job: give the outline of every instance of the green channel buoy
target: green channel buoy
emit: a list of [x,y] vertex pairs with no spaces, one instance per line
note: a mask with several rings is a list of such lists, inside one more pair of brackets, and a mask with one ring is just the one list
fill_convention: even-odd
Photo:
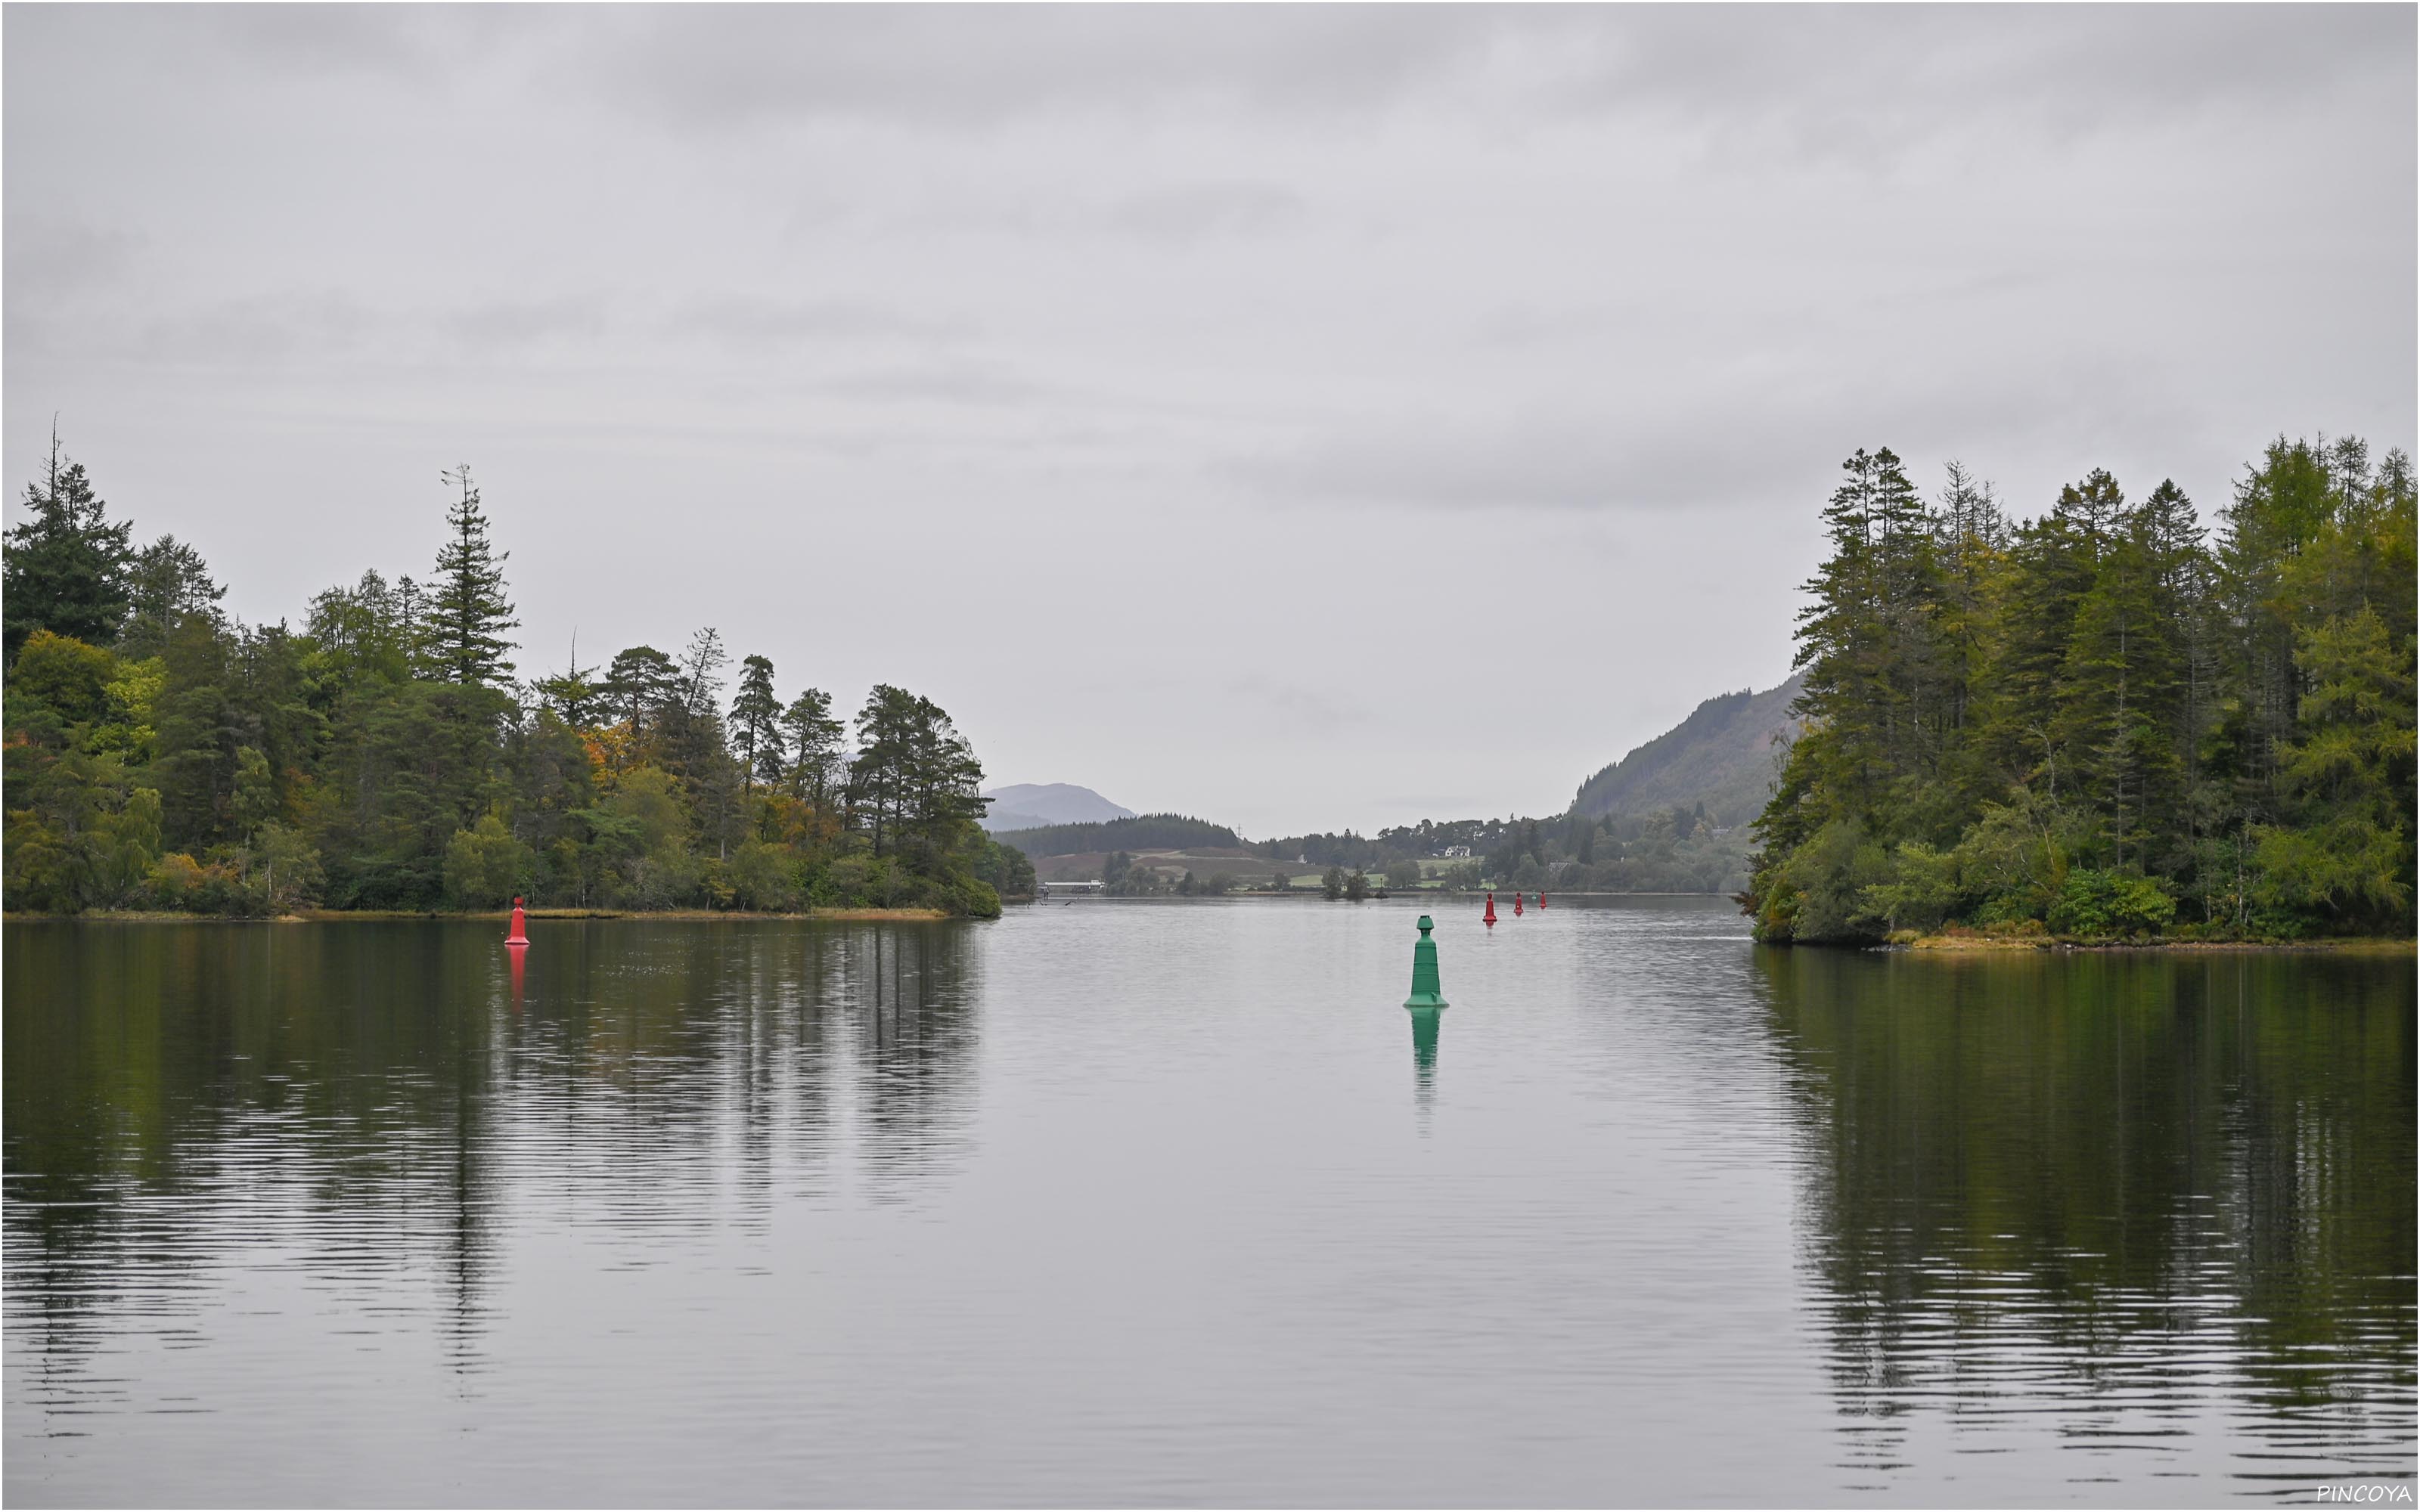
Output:
[[1411,995],[1404,1006],[1411,1010],[1440,1009],[1449,1006],[1442,996],[1435,944],[1430,937],[1434,920],[1424,914],[1418,921],[1419,937],[1414,948]]

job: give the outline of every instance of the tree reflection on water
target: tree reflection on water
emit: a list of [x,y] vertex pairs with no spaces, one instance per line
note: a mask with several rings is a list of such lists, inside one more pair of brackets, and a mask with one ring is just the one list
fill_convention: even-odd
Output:
[[2412,1457],[2413,978],[2408,958],[2262,954],[1921,957],[1763,949],[1756,954],[1806,1152],[1801,1229],[1854,1460],[1880,1471],[1900,1455],[1908,1417],[1934,1405],[1962,1427],[1989,1431],[2001,1389],[2045,1382],[2128,1409],[2131,1438],[2149,1421],[2221,1411],[2264,1440],[2239,1473],[2304,1486],[2297,1442],[2335,1464],[2368,1454],[2385,1473],[2409,1473]]
[[[228,1211],[241,1210],[254,1265],[302,1264],[358,1276],[364,1288],[442,1277],[456,1364],[473,1369],[500,1207],[560,1209],[566,1220],[634,1243],[706,1226],[762,1227],[777,1187],[815,1191],[846,1164],[876,1200],[909,1200],[922,1181],[955,1168],[972,1093],[981,941],[965,924],[536,923],[524,969],[517,972],[490,925],[359,920],[334,925],[12,926],[6,964],[7,1209],[10,1311],[39,1310],[45,1353],[73,1356],[78,1316],[100,1298],[123,1311],[127,1287],[151,1287],[163,1318],[184,1307],[178,1273],[227,1262]],[[546,1171],[548,1190],[502,1190],[506,1169]]]

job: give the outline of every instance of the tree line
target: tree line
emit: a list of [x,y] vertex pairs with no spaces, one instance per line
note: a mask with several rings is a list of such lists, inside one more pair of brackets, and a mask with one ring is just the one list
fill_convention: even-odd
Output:
[[2104,470],[2067,486],[2040,518],[2013,523],[1988,486],[1953,464],[1937,497],[1925,500],[1890,450],[1853,455],[1824,513],[1831,551],[1810,583],[1796,639],[1807,683],[1794,710],[1807,721],[1756,825],[1760,847],[1742,901],[1762,940],[1858,942],[1947,926],[2087,937],[2170,935],[2263,938],[2411,932],[2414,916],[2414,485],[2410,458],[2396,450],[2376,460],[2359,439],[2279,440],[2238,481],[2211,535],[2173,481],[2132,501]]
[[[1353,831],[1310,834],[1258,842],[1251,850],[1274,860],[1323,867],[1321,889],[1326,891],[1330,872],[1349,883],[1352,875],[1382,876],[1392,890],[1435,884],[1450,890],[1475,890],[1484,887],[1582,892],[1735,892],[1746,885],[1749,838],[1745,830],[1714,825],[1702,802],[1629,813],[1590,815],[1574,810],[1542,817],[1436,821],[1386,827],[1371,838]],[[1280,871],[1275,890],[1285,890],[1285,872]]]
[[1032,857],[1047,857],[1128,849],[1241,848],[1245,842],[1229,827],[1174,813],[1156,813],[1112,820],[1045,825],[1001,833],[1000,841]]
[[516,681],[516,613],[479,491],[467,467],[447,471],[446,536],[427,582],[373,572],[313,596],[300,625],[246,625],[219,608],[225,594],[194,549],[166,534],[139,548],[57,441],[5,541],[6,904],[11,910],[162,909],[255,916],[302,907],[419,910],[494,906],[518,894],[539,905],[648,909],[921,905],[983,916],[1033,888],[1031,861],[983,834],[982,765],[944,709],[908,689],[877,685],[850,719],[813,687],[783,697],[769,659],[749,655],[727,687],[731,657],[715,629],[698,630],[678,653],[634,645],[608,662]]

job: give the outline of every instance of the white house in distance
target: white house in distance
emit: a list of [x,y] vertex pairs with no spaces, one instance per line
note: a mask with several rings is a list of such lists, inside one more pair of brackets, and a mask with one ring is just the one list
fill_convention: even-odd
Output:
[[1447,846],[1443,852],[1444,859],[1466,859],[1470,857],[1472,854],[1471,847],[1466,843]]

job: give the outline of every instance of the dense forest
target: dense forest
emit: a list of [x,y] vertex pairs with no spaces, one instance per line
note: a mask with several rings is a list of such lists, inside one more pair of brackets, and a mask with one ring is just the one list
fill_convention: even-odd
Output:
[[2360,440],[2280,440],[2239,481],[2211,537],[2172,482],[2132,502],[2105,471],[2067,487],[2039,519],[2012,524],[1986,487],[1953,465],[1939,498],[1927,502],[1889,450],[1854,455],[1824,514],[1831,544],[1797,631],[1806,724],[1756,828],[1761,844],[1743,903],[1765,941],[1869,941],[1947,926],[2091,938],[2163,935],[2276,938],[2412,932],[2414,879],[2414,484],[2410,459],[2397,450],[2374,462]]
[[1001,833],[1001,841],[1034,858],[1125,849],[1178,849],[1187,847],[1240,847],[1244,843],[1232,828],[1182,815],[1158,813],[1112,820],[1041,825]]
[[677,655],[636,645],[596,666],[516,681],[515,611],[480,496],[467,467],[449,471],[445,540],[426,583],[372,573],[315,595],[301,625],[245,625],[219,609],[225,593],[193,548],[166,534],[140,548],[57,443],[5,547],[6,906],[12,910],[157,909],[256,916],[306,907],[413,910],[492,907],[523,894],[535,905],[623,909],[913,906],[985,916],[1033,887],[1031,862],[982,833],[981,764],[942,708],[901,688],[877,685],[849,722],[816,687],[783,696],[766,656],[746,656],[727,687],[731,657],[714,629],[699,630]]

